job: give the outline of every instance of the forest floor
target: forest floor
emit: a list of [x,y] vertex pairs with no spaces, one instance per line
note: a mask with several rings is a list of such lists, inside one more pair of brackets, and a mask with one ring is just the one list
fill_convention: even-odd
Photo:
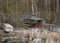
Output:
[[[12,36],[14,37],[17,36],[18,37],[18,39],[11,39],[12,42],[14,40],[15,42],[12,43],[33,43],[34,42],[34,39],[41,39],[41,41],[40,41],[42,43],[44,42],[44,43],[47,43],[50,42],[50,43],[60,43],[60,32],[52,32],[52,31],[49,31],[45,29],[40,30],[40,29],[28,29],[28,30],[24,29],[23,30],[18,30],[18,29],[15,30],[13,32],[10,32],[8,35],[12,37]],[[5,36],[6,34],[3,31],[0,31],[0,35]],[[25,38],[33,38],[33,40],[30,40],[30,39],[28,41]],[[30,36],[28,37],[28,36]],[[1,37],[1,36],[0,37]],[[21,39],[20,39],[21,38]],[[21,41],[20,41],[21,40]]]

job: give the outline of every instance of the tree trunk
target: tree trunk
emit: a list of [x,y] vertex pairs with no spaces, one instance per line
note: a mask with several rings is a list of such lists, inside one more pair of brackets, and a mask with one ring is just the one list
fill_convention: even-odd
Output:
[[57,0],[56,9],[57,21],[58,24],[59,22],[59,0]]
[[33,15],[35,15],[34,12],[34,0],[32,0],[32,11]]
[[49,2],[48,6],[49,4],[48,8],[49,12],[48,17],[49,18],[48,20],[49,24],[52,18],[49,17],[51,16],[50,12],[51,14],[50,9],[50,0],[47,2]]

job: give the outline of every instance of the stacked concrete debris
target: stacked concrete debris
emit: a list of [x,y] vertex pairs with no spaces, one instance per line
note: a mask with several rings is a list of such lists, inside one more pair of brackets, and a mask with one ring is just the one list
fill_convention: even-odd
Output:
[[12,32],[11,32],[8,34],[12,37],[18,37],[16,38],[12,38],[11,41],[14,42],[15,41],[16,43],[18,39],[20,41],[18,42],[24,43],[29,42],[27,43],[60,43],[59,41],[60,41],[59,37],[60,39],[60,34],[56,32],[52,32],[47,30],[33,29],[28,29],[30,30],[16,30]]
[[[40,30],[40,29],[31,29],[31,30],[20,30],[20,32],[17,33],[18,37],[23,40],[24,42],[27,41],[28,39],[29,43],[36,43],[37,42],[37,43],[59,43],[59,33],[56,32],[51,32],[46,30]],[[35,40],[36,40],[36,41]],[[35,42],[34,42],[35,41]],[[38,41],[38,42],[37,41]]]

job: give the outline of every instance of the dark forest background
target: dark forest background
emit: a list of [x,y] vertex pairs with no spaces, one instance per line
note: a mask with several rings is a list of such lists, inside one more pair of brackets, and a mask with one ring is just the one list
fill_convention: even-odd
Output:
[[[0,14],[3,18],[3,22],[7,22],[15,26],[20,26],[22,23],[22,16],[25,15],[25,16],[28,15],[32,15],[33,14],[32,11],[32,3],[33,5],[34,4],[33,8],[34,6],[34,12],[35,16],[42,18],[48,23],[58,24],[59,26],[60,22],[60,0],[4,0],[0,0]],[[0,20],[1,22],[1,17]],[[33,3],[32,2],[33,1]]]

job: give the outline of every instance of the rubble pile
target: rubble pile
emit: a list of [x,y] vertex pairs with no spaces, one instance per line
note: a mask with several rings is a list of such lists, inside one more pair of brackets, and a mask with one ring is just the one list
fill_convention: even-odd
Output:
[[20,30],[20,32],[18,32],[18,34],[19,38],[23,40],[25,43],[25,41],[29,41],[29,43],[59,43],[60,39],[59,41],[60,36],[59,38],[59,33],[55,32],[53,32],[43,29],[45,30],[35,29],[32,29],[28,30]]
[[[18,42],[19,40],[19,43],[21,42],[22,43],[60,43],[60,39],[58,38],[60,38],[60,34],[57,32],[53,32],[43,29],[42,30],[38,29],[30,29],[26,30],[25,29],[21,30],[16,30],[12,32],[11,31],[8,35],[11,37],[16,37],[11,39],[12,42],[16,41],[14,42]],[[13,40],[14,40],[15,41],[13,41]]]

